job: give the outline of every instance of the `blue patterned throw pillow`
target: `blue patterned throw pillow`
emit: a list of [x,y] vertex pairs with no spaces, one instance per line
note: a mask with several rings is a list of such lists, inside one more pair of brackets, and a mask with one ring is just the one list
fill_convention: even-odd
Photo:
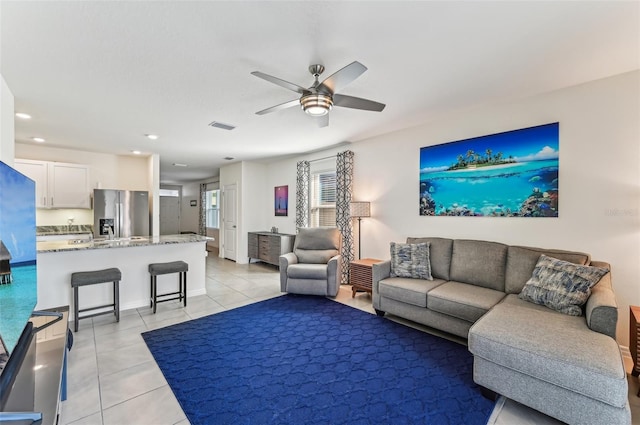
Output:
[[431,269],[429,253],[430,242],[414,244],[409,244],[390,242],[391,266],[391,277],[403,277],[419,279],[433,280],[431,273]]
[[523,300],[548,307],[562,313],[574,316],[582,315],[582,307],[587,301],[591,293],[591,289],[609,270],[601,268],[580,265],[541,255],[534,269],[532,276],[527,282],[519,296]]

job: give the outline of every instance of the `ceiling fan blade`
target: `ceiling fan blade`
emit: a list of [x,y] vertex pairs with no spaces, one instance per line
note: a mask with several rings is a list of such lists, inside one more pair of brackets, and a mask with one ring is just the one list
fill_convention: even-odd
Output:
[[300,102],[298,98],[293,100],[289,101],[269,108],[256,112],[257,115],[262,115],[273,112],[281,110],[295,106],[300,106]]
[[356,61],[354,61],[325,79],[318,87],[318,91],[328,91],[332,94],[340,90],[364,73],[367,69],[364,65]]
[[275,84],[290,90],[298,93],[302,95],[309,93],[309,90],[297,85],[267,74],[257,71],[255,71],[250,73],[255,76]]
[[366,99],[351,96],[336,94],[332,95],[333,101],[333,105],[343,107],[380,112],[384,109],[386,105],[384,104]]
[[316,120],[319,128],[327,127],[329,124],[329,115],[328,113],[324,115],[317,118]]

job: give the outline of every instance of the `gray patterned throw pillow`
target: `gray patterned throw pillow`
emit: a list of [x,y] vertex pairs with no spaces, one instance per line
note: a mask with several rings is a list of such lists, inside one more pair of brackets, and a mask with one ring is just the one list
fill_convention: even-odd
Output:
[[523,300],[546,306],[562,313],[574,316],[582,315],[582,307],[587,301],[591,293],[591,289],[609,270],[601,268],[579,265],[549,257],[542,254],[539,259],[533,272],[532,277],[528,280],[519,296]]
[[429,253],[430,242],[414,244],[409,244],[390,242],[391,266],[391,277],[403,277],[419,279],[433,280],[431,273],[431,269]]

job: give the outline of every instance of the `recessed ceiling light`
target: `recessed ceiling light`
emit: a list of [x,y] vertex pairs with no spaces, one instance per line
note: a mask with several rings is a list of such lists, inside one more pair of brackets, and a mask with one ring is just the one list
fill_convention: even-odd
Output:
[[158,136],[154,134],[145,134],[146,137],[152,140],[157,140],[158,138]]
[[32,118],[31,115],[25,113],[17,112],[19,113],[15,113],[15,116],[22,119],[30,119]]
[[131,152],[135,155],[140,155],[141,153],[141,151],[137,150],[132,150]]
[[41,143],[45,142],[45,139],[40,137],[32,137],[32,140],[36,142]]
[[173,163],[173,166],[180,167],[186,167],[189,165],[182,163]]

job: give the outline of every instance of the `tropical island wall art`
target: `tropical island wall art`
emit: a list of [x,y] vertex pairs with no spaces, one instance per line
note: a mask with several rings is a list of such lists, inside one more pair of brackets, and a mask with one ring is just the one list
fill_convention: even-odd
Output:
[[558,217],[559,193],[559,122],[425,147],[420,149],[420,216],[479,216],[502,217]]

